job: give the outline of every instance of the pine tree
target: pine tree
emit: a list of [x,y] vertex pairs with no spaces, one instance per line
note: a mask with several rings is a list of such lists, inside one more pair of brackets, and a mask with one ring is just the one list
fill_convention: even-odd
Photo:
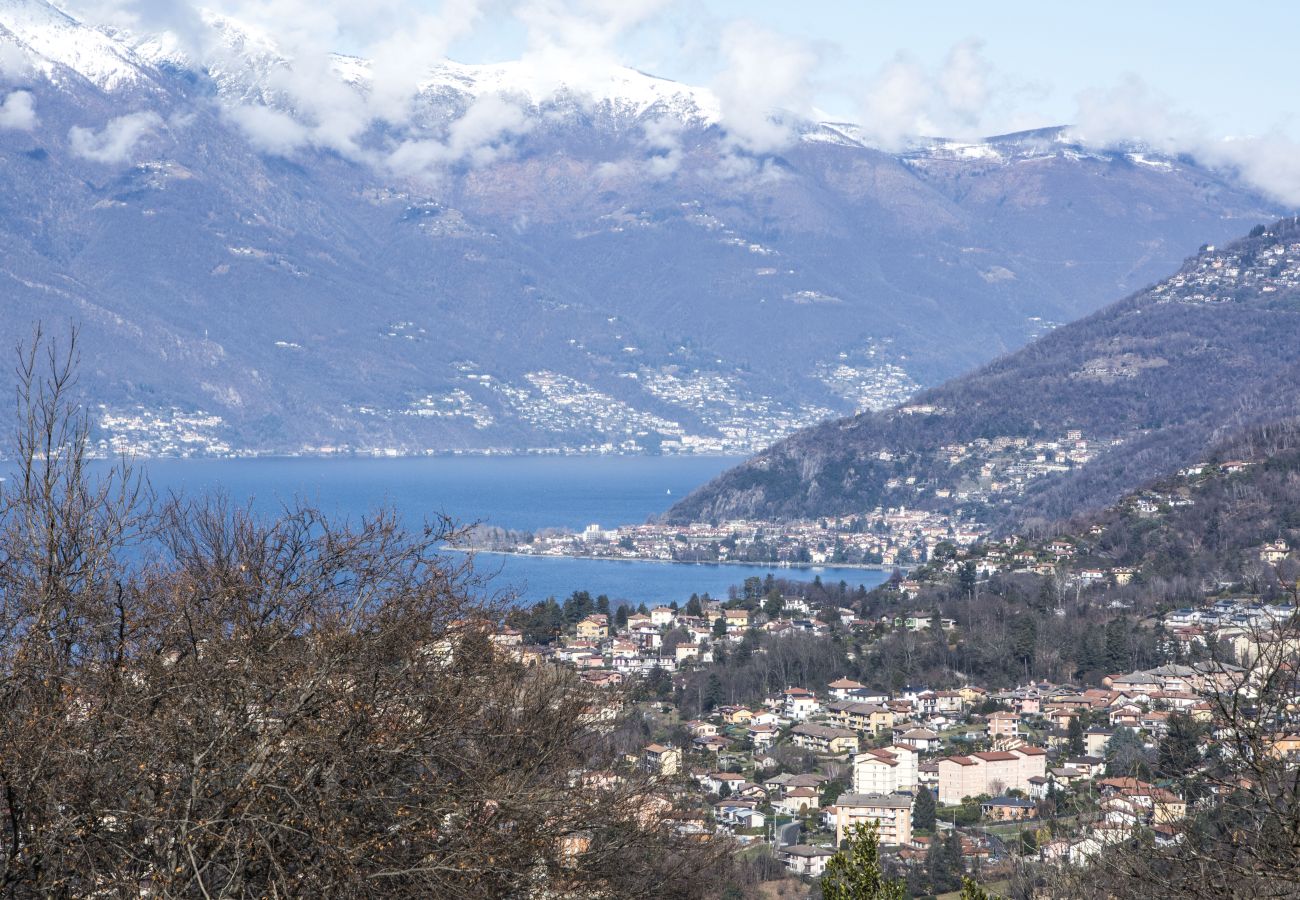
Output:
[[906,900],[907,891],[904,879],[890,880],[884,877],[879,858],[879,840],[877,826],[858,823],[851,828],[844,848],[829,860],[821,884],[823,900]]
[[933,830],[936,822],[936,808],[934,796],[930,790],[924,788],[919,791],[914,802],[913,819],[913,826],[918,829]]
[[1069,721],[1067,732],[1068,752],[1069,756],[1082,756],[1085,751],[1085,742],[1082,718],[1078,716],[1072,716]]

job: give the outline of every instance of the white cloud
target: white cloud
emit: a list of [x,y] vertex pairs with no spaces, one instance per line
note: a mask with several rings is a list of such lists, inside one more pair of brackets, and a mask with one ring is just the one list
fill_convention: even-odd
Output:
[[8,94],[0,105],[0,129],[27,131],[33,130],[38,123],[33,96],[30,92],[23,90],[16,90]]
[[898,151],[918,136],[941,136],[967,139],[980,137],[993,96],[993,67],[983,56],[981,41],[969,39],[953,45],[940,67],[932,71],[910,56],[901,53],[881,68],[871,82],[861,102],[860,123],[867,137],[883,149]]
[[161,117],[154,112],[146,111],[121,116],[112,120],[100,131],[77,126],[71,128],[69,134],[70,148],[75,155],[96,162],[107,164],[115,164],[129,161],[138,143],[163,125]]
[[445,139],[414,139],[401,142],[385,159],[387,168],[397,174],[408,177],[435,178],[442,167],[459,162],[481,167],[511,152],[510,139],[529,130],[531,124],[524,111],[515,103],[499,95],[485,94],[476,100],[465,113],[451,124]]
[[237,124],[252,143],[261,150],[274,155],[287,156],[310,143],[310,131],[289,114],[260,105],[240,105],[227,110],[228,117]]
[[723,126],[736,145],[747,152],[761,154],[776,152],[788,146],[794,137],[793,131],[779,114],[783,111],[801,115],[808,115],[812,106],[812,74],[818,62],[816,53],[808,45],[749,21],[742,20],[728,24],[722,34],[720,50],[726,65],[713,86],[719,100]]
[[1288,204],[1300,204],[1300,143],[1280,133],[1243,137],[1225,137],[1216,133],[1210,123],[1185,110],[1178,109],[1170,99],[1153,91],[1136,75],[1128,75],[1112,88],[1085,91],[1078,96],[1078,113],[1070,132],[1074,138],[1090,146],[1102,148],[1116,148],[1136,144],[1170,155],[1186,154],[1209,166],[1233,171],[1250,184]]

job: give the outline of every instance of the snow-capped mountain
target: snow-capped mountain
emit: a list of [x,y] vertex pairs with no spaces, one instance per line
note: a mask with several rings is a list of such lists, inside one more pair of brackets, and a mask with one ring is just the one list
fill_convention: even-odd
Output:
[[148,79],[149,75],[129,47],[101,31],[84,25],[43,0],[6,0],[0,7],[0,34],[8,51],[3,60],[6,74],[38,73],[56,84],[70,86],[71,79],[79,78],[104,91],[115,92],[126,89]]
[[[528,62],[475,66],[444,62],[422,73],[405,119],[367,118],[375,71],[364,59],[331,57],[335,109],[311,104],[292,61],[270,36],[213,16],[198,50],[172,37],[92,29],[39,0],[0,0],[0,104],[22,91],[21,114],[0,122],[0,330],[23,335],[35,319],[82,324],[86,390],[98,406],[105,446],[156,452],[223,450],[615,448],[748,451],[817,418],[896,401],[1155,280],[1203,243],[1219,241],[1280,213],[1276,205],[1216,172],[1149,153],[1088,151],[1059,129],[972,142],[925,140],[900,155],[878,151],[853,124],[791,122],[800,138],[778,154],[757,156],[738,150],[714,95],[628,69],[557,71]],[[395,166],[400,150],[421,166]]]

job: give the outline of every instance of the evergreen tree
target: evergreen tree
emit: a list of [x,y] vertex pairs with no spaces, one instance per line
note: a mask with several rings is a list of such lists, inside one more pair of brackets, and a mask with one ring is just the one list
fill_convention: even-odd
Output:
[[713,621],[712,632],[714,638],[721,639],[726,635],[726,623],[725,616],[720,616]]
[[922,788],[918,793],[914,802],[913,817],[914,828],[932,831],[935,827],[936,815],[936,806],[933,793],[928,788]]
[[614,619],[616,627],[621,629],[626,628],[628,621],[628,606],[620,604],[615,612]]
[[968,560],[959,568],[959,582],[963,595],[967,597],[973,597],[976,589],[977,579],[977,571],[974,561]]
[[1086,750],[1085,743],[1083,723],[1081,716],[1072,716],[1069,721],[1067,732],[1068,752],[1069,756],[1082,756]]
[[783,598],[779,590],[773,588],[767,592],[763,605],[763,610],[771,619],[775,619],[779,617],[783,609]]
[[706,691],[703,700],[703,710],[706,712],[711,711],[721,704],[723,699],[723,689],[721,681],[716,672],[709,674]]
[[1200,746],[1202,731],[1201,725],[1184,713],[1172,713],[1167,720],[1167,731],[1159,746],[1157,767],[1161,776],[1182,780],[1200,764],[1202,757]]
[[878,830],[876,826],[859,823],[851,828],[845,842],[847,846],[829,859],[821,883],[823,900],[906,900],[907,892],[905,881],[885,879],[880,863]]
[[1037,626],[1036,621],[1031,615],[1020,615],[1013,624],[1011,634],[1011,649],[1012,657],[1023,670],[1026,675],[1030,674],[1034,657],[1037,638]]
[[703,613],[702,605],[699,596],[693,593],[687,603],[685,609],[685,615],[693,617],[702,617]]

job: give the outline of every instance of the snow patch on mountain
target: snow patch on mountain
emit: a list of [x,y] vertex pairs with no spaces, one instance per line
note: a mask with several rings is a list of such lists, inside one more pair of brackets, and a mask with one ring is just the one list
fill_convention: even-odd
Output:
[[63,84],[69,72],[76,73],[102,90],[115,91],[143,82],[146,76],[127,48],[103,32],[86,26],[42,0],[5,0],[0,6],[0,37],[6,37],[22,51],[28,66],[55,84]]

